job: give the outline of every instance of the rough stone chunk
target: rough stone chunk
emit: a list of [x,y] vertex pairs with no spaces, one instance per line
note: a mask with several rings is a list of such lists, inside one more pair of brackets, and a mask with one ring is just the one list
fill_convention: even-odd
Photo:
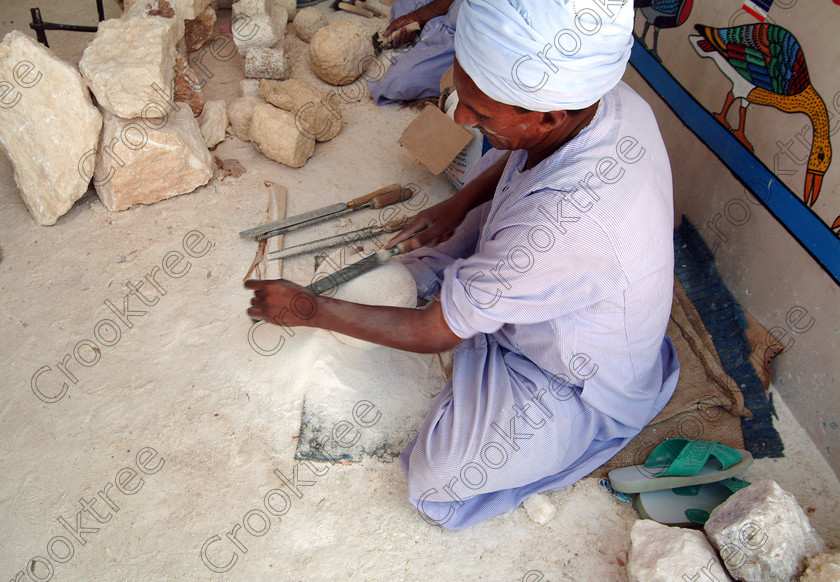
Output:
[[218,16],[212,6],[208,6],[194,19],[185,21],[185,41],[187,50],[191,52],[197,50],[214,36],[214,26]]
[[[407,267],[398,261],[390,261],[376,269],[339,285],[333,292],[328,292],[327,295],[339,300],[368,305],[413,308],[417,307],[417,290],[415,281]],[[325,278],[335,272],[341,267],[359,260],[364,257],[349,255],[347,249],[339,249],[332,252],[316,271],[313,281]],[[341,343],[358,348],[377,349],[377,344],[335,332],[330,330],[331,335]]]
[[273,160],[295,168],[303,166],[314,152],[315,140],[299,131],[296,125],[294,115],[264,103],[255,106],[249,132],[251,141],[268,157]]
[[686,580],[716,580],[720,582],[730,581],[714,550],[704,535],[700,531],[663,525],[651,520],[637,520],[631,529],[631,547],[627,568],[630,582],[670,582]]
[[102,117],[98,109],[93,106],[86,84],[75,68],[57,57],[29,36],[13,30],[5,36],[0,44],[0,142],[6,150],[14,168],[14,177],[26,206],[35,222],[40,225],[53,225],[86,191],[93,172],[93,157],[102,124]]
[[266,101],[278,108],[292,112],[296,116],[299,129],[319,142],[328,141],[338,134],[342,125],[342,119],[337,107],[338,96],[333,95],[330,103],[320,91],[308,84],[297,79],[290,79],[282,82],[266,80],[259,80],[259,92]]
[[287,15],[287,21],[291,21],[295,18],[298,11],[297,8],[297,0],[268,0],[268,9],[269,13],[279,7],[285,8]]
[[244,68],[246,76],[250,78],[267,79],[287,79],[291,73],[291,67],[288,59],[282,46],[278,46],[273,48],[258,47],[249,49],[245,57]]
[[201,87],[203,83],[195,72],[188,64],[187,60],[179,54],[176,59],[174,86],[174,94],[173,98],[175,102],[184,103],[188,104],[194,116],[197,117],[202,113],[204,105],[204,99]]
[[530,518],[536,523],[540,525],[544,525],[553,518],[556,513],[556,508],[551,502],[545,494],[534,494],[523,502],[523,507]]
[[259,80],[255,79],[241,79],[240,82],[240,90],[243,96],[248,95],[256,97],[260,97],[259,88]]
[[202,137],[197,121],[188,109],[182,108],[165,118],[156,120],[138,118],[127,120],[106,113],[96,165],[94,184],[101,200],[108,209],[113,211],[126,209],[135,204],[149,204],[192,191],[208,182],[213,174],[214,163]]
[[272,4],[269,10],[269,15],[273,25],[278,34],[282,38],[285,34],[287,22],[289,21],[288,12],[285,7],[278,3],[272,3]]
[[807,517],[792,495],[784,490],[773,480],[762,480],[737,492],[714,510],[704,527],[707,535],[719,552],[727,568],[735,579],[748,581],[779,582],[792,580],[804,570],[804,560],[825,550],[823,542],[811,525]]
[[832,554],[821,554],[807,560],[808,567],[804,574],[799,580],[799,582],[835,582],[840,581],[840,553]]
[[244,141],[250,141],[250,130],[251,122],[254,112],[256,106],[263,103],[262,99],[250,95],[246,95],[235,100],[228,105],[227,113],[233,133],[240,139]]
[[171,108],[173,72],[176,59],[176,45],[184,34],[184,22],[173,14],[169,17],[155,14],[171,14],[171,7],[162,0],[156,4],[162,8],[148,9],[148,5],[138,5],[118,19],[111,19],[101,22],[93,40],[84,52],[78,67],[82,75],[90,81],[90,87],[102,108],[121,117],[162,117]]
[[362,74],[374,55],[374,50],[369,31],[364,25],[357,21],[348,19],[336,21],[318,30],[310,41],[310,64],[313,71],[323,80],[334,85],[345,85],[353,82]]
[[234,16],[231,27],[235,45],[242,55],[246,55],[249,50],[256,48],[269,48],[274,46],[283,36],[282,32],[277,29],[270,16],[265,12],[252,15],[244,13]]
[[225,139],[225,132],[228,125],[228,116],[224,100],[214,100],[206,103],[199,122],[200,129],[208,148],[212,148]]
[[308,7],[300,10],[294,20],[294,25],[296,33],[302,40],[309,42],[318,30],[327,25],[328,21],[322,12],[318,9],[314,7]]

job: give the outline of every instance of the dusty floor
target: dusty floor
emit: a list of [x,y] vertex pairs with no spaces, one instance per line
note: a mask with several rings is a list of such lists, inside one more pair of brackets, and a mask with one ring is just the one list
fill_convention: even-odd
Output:
[[[87,195],[53,227],[36,227],[18,196],[7,157],[0,156],[0,303],[3,323],[0,350],[4,389],[0,411],[0,519],[5,526],[0,551],[0,574],[9,580],[32,564],[31,579],[48,579],[50,562],[55,580],[579,580],[623,580],[634,510],[616,501],[591,479],[548,495],[559,511],[545,527],[534,524],[521,507],[458,534],[428,525],[409,503],[400,466],[371,460],[351,465],[298,465],[293,458],[307,374],[300,356],[307,332],[288,337],[276,355],[262,356],[249,343],[248,294],[240,284],[256,247],[236,234],[266,219],[267,179],[287,186],[289,215],[365,193],[391,182],[416,183],[431,204],[453,192],[447,182],[413,163],[395,140],[416,113],[391,107],[377,108],[366,97],[355,103],[348,89],[341,109],[346,127],[335,140],[317,146],[315,156],[299,171],[276,164],[232,136],[216,148],[220,157],[237,157],[248,170],[241,178],[217,179],[191,194],[118,213],[108,212],[93,193]],[[815,527],[833,549],[840,548],[840,484],[779,397],[775,399],[787,457],[758,460],[744,478],[774,478],[806,508]],[[179,279],[158,273],[161,290],[145,285],[149,306],[130,296],[130,329],[122,323],[120,338],[97,354],[88,348],[100,321],[116,317],[106,301],[123,308],[127,282],[141,282],[171,252],[184,253],[188,268]],[[238,57],[226,63],[210,63],[207,98],[236,98],[241,67]],[[94,1],[56,2],[43,10],[46,21],[95,22]],[[90,34],[49,33],[55,52],[76,63]],[[0,31],[27,30],[29,0],[6,1]],[[284,275],[304,284],[312,274],[312,260],[304,258],[286,262]],[[295,76],[310,81],[305,44],[291,37]],[[47,366],[39,384],[61,398],[50,404],[39,400],[29,386],[34,374]],[[100,492],[112,501],[100,500],[101,524],[78,513]],[[338,230],[334,223],[287,238],[287,245]],[[183,238],[196,231],[209,243],[186,256]],[[278,342],[280,331],[252,339],[263,346]],[[267,506],[284,515],[262,522]],[[284,481],[298,472],[297,495]],[[91,363],[86,368],[73,359],[74,349]],[[118,14],[116,6],[108,3],[108,16]],[[75,378],[68,381],[59,363]]]

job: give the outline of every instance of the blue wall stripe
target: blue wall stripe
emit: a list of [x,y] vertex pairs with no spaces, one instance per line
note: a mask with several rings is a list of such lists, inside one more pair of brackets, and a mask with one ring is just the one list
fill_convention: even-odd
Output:
[[840,285],[840,238],[759,160],[682,87],[672,75],[636,40],[631,52],[630,63],[691,131],[695,134],[762,203],[770,212],[816,260],[836,282]]

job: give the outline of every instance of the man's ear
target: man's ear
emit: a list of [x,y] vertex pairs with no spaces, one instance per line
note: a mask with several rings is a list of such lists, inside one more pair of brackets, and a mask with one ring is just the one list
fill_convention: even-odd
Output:
[[545,129],[550,131],[564,124],[567,120],[569,116],[568,112],[564,110],[545,112],[542,114],[542,118],[540,122],[540,126]]

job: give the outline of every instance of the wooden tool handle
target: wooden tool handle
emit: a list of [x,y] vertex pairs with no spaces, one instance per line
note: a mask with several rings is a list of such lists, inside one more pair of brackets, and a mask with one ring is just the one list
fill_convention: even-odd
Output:
[[349,208],[355,208],[364,204],[384,193],[392,192],[392,191],[401,189],[401,184],[391,184],[368,194],[354,199],[346,203]]
[[373,18],[377,15],[373,12],[366,9],[357,7],[352,4],[345,2],[338,2],[338,8],[345,11],[369,18]]
[[421,30],[420,24],[417,22],[412,22],[407,25],[400,28],[387,35],[383,35],[379,32],[379,40],[383,47],[388,47],[399,32],[403,30],[412,31],[417,31]]
[[408,188],[399,188],[399,189],[381,194],[370,201],[373,208],[377,209],[400,202],[407,200],[413,195],[413,191]]

